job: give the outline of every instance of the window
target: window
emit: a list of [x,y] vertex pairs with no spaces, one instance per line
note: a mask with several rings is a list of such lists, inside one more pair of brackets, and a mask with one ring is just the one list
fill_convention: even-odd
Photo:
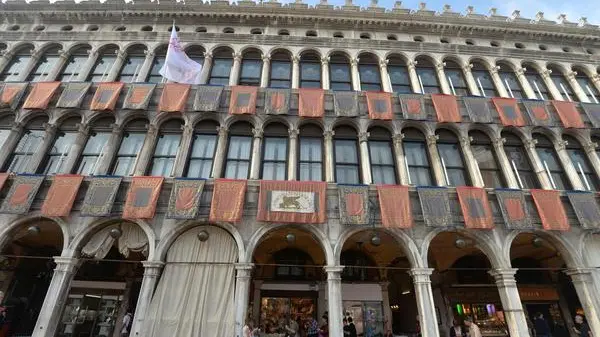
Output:
[[250,34],[257,35],[261,35],[263,33],[262,29],[258,28],[253,28],[255,29],[251,29]]
[[389,60],[387,69],[389,74],[390,79],[393,91],[394,93],[408,94],[412,93],[412,89],[410,81],[410,78],[406,64],[401,58],[392,56]]
[[263,146],[262,171],[262,179],[269,180],[285,180],[287,177],[287,159],[288,137],[288,129],[283,124],[273,123],[267,126],[264,131]]
[[583,69],[572,69],[577,72],[576,79],[579,84],[591,103],[596,103],[596,104],[600,103],[600,94]]
[[554,189],[561,190],[571,189],[571,186],[557,155],[553,144],[548,138],[540,134],[534,134],[533,138],[538,142],[536,145],[536,151],[546,172],[549,176],[551,184]]
[[286,53],[282,52],[278,52],[272,55],[270,65],[270,80],[269,87],[276,88],[290,88],[293,86],[291,84],[292,68],[290,60],[290,55]]
[[335,129],[334,148],[336,182],[340,184],[359,184],[360,182],[359,158],[357,145],[356,131],[349,127],[345,126],[341,126]]
[[334,38],[344,38],[344,36],[342,32],[335,32],[333,35]]
[[490,44],[490,46],[495,47],[500,47],[500,43],[496,41],[491,41]]
[[32,30],[37,31],[44,31],[46,27],[42,25],[39,25],[33,28],[35,29]]
[[99,26],[95,25],[89,25],[86,30],[89,31],[97,31],[99,30]]
[[91,82],[101,82],[105,80],[116,60],[116,54],[118,50],[116,46],[110,46],[97,53],[99,54],[95,63],[86,80],[86,81]]
[[119,31],[121,32],[126,30],[126,27],[124,26],[118,26],[114,28],[115,31]]
[[67,25],[62,27],[61,26],[61,31],[71,31],[73,30],[73,26],[69,25]]
[[204,49],[200,46],[194,45],[189,47],[185,50],[185,51],[188,57],[194,61],[202,65],[204,65]]
[[459,142],[454,134],[447,130],[442,129],[437,132],[439,139],[437,142],[437,147],[439,152],[444,173],[447,185],[450,186],[462,186],[469,185],[469,183],[463,160]]
[[506,187],[494,152],[493,147],[489,138],[487,135],[480,131],[473,131],[468,134],[474,139],[471,143],[471,149],[484,182],[484,187],[491,188],[499,188]]
[[31,159],[35,155],[42,144],[46,134],[44,129],[44,125],[49,120],[45,117],[38,117],[31,120],[28,124],[15,149],[12,154],[7,166],[6,171],[17,173],[34,173],[32,172],[28,172],[28,166]]
[[418,42],[420,43],[424,42],[424,38],[421,36],[415,36],[413,39],[414,42]]
[[218,125],[217,123],[210,121],[203,121],[196,126],[188,165],[184,176],[192,178],[210,178],[212,170],[214,156],[215,154],[217,142],[217,136],[216,132]]
[[417,61],[417,65],[416,69],[422,93],[441,93],[435,67],[428,59],[424,58],[418,58]]
[[32,56],[28,52],[27,48],[25,47],[18,50],[16,54],[7,65],[2,73],[0,73],[0,81],[10,82],[19,80],[21,74],[25,69],[25,68],[30,61]]
[[46,154],[44,161],[41,166],[44,168],[36,173],[41,173],[47,175],[51,175],[59,173],[67,173],[64,165],[67,159],[70,150],[73,145],[74,144],[78,134],[77,129],[77,125],[80,121],[80,117],[74,117],[66,119],[61,125],[56,134],[53,145],[50,148]]
[[147,32],[151,32],[153,31],[153,27],[151,26],[143,26],[141,29],[141,31]]
[[300,61],[300,88],[322,88],[321,81],[321,64],[320,60],[319,55],[313,52],[309,52],[302,54]]
[[467,45],[471,45],[471,46],[475,45],[475,44],[474,40],[468,39],[465,41],[466,46]]
[[538,46],[540,50],[545,51],[549,48],[545,45],[541,44]]
[[256,51],[248,51],[243,56],[241,67],[240,76],[238,84],[241,85],[256,86],[260,86],[261,78],[262,67],[263,63],[262,61],[260,52]]
[[205,33],[207,32],[207,28],[205,27],[197,27],[195,30],[195,32],[200,33]]
[[35,82],[53,80],[48,78],[48,75],[57,64],[59,60],[59,47],[54,47],[49,49],[42,55],[37,63],[33,69],[29,74],[26,79],[26,81]]
[[392,41],[396,41],[398,40],[397,36],[393,34],[389,34],[388,36],[387,34],[387,40]]
[[90,47],[81,47],[73,51],[66,63],[62,71],[56,80],[66,82],[76,81],[78,77],[89,57],[88,52],[90,51]]
[[306,34],[307,37],[317,37],[317,32],[315,31],[307,31]]
[[371,39],[371,35],[368,33],[361,33],[360,35],[360,39]]
[[223,33],[228,34],[233,34],[235,32],[233,28],[230,28],[228,27],[223,29]]
[[510,66],[506,64],[499,64],[498,65],[500,68],[498,72],[500,77],[508,92],[510,97],[518,99],[521,99],[525,97],[520,82]]
[[511,133],[503,132],[501,136],[505,139],[504,150],[511,166],[511,168],[515,174],[520,187],[524,189],[528,189],[539,188],[539,185],[537,177],[532,167],[528,156],[519,137]]
[[300,280],[309,278],[307,271],[314,263],[309,254],[301,250],[293,248],[285,248],[274,253],[273,256],[276,265],[275,275],[277,279],[294,280]]
[[[141,80],[141,82],[157,83],[161,83],[163,80],[163,76],[159,73],[161,68],[164,66],[166,57],[167,48],[168,47],[164,46],[159,48],[155,51],[155,54],[150,72],[147,77]],[[132,80],[136,82],[136,79]],[[138,72],[139,74],[139,69]]]
[[214,57],[212,62],[212,66],[208,84],[215,85],[221,85],[225,86],[229,84],[230,72],[233,64],[232,53],[231,49],[222,49],[214,53]]
[[330,56],[329,68],[330,74],[330,86],[331,90],[346,90],[348,91],[353,89],[352,87],[351,72],[347,57],[343,55],[339,54],[334,54]]
[[586,154],[578,140],[570,136],[563,136],[563,140],[567,141],[566,150],[574,166],[578,176],[579,176],[586,190],[595,191],[600,190],[600,185],[596,175],[590,163]]
[[524,44],[520,43],[515,43],[515,47],[518,49],[524,49],[526,48]]
[[445,70],[445,74],[448,80],[452,93],[452,94],[460,96],[469,96],[469,90],[465,80],[463,72],[460,66],[456,63],[452,61],[446,61]]
[[121,68],[120,73],[117,77],[117,81],[127,83],[134,82],[137,75],[138,75],[145,60],[145,47],[141,46],[135,46],[128,49],[126,58]]
[[4,114],[0,119],[0,147],[4,145],[4,144],[8,138],[11,132],[11,128],[15,120],[15,116],[11,114]]
[[359,73],[361,85],[361,90],[366,91],[381,91],[382,89],[379,67],[377,60],[377,58],[373,55],[368,54],[364,55],[364,54],[359,57]]
[[376,127],[369,130],[370,135],[368,143],[369,147],[369,153],[371,165],[372,180],[374,184],[396,184],[396,178],[394,158],[390,133],[386,130],[380,127]]
[[279,36],[289,36],[290,34],[288,30],[282,29],[284,30],[279,30],[278,33]]
[[158,135],[158,140],[154,150],[149,172],[151,176],[173,176],[173,170],[181,139],[181,130],[183,125],[182,121],[175,119],[163,123],[160,128],[160,132]]
[[224,177],[232,179],[248,179],[249,175],[252,152],[252,128],[250,124],[241,122],[233,124],[230,130],[230,135]]
[[298,166],[299,178],[300,181],[323,181],[323,155],[322,151],[323,143],[323,135],[322,130],[318,127],[310,124],[302,127],[299,134],[299,143],[300,153]]
[[440,43],[445,44],[449,44],[450,42],[448,38],[441,38],[440,41]]
[[138,156],[145,140],[145,136],[147,132],[147,125],[148,121],[144,119],[136,119],[126,124],[123,134],[120,146],[113,164],[113,168],[109,171],[114,175],[121,176],[129,176],[133,175]]
[[549,92],[544,81],[538,72],[534,69],[531,64],[528,69],[526,65],[523,66],[526,68],[525,76],[529,82],[536,96],[536,99],[543,100],[548,100],[550,96],[549,97]]
[[563,52],[569,53],[572,52],[572,49],[568,47],[564,47],[562,48]]
[[111,127],[114,122],[114,118],[103,118],[92,122],[93,128],[90,133],[86,144],[79,159],[76,171],[77,174],[86,175],[93,175],[99,165],[101,160],[104,160],[106,145],[112,134]]
[[487,97],[498,97],[500,96],[495,86],[490,73],[487,69],[483,64],[478,62],[474,62],[471,70],[476,83],[482,96]]
[[551,66],[547,68],[551,71],[550,77],[552,81],[560,93],[563,100],[572,101],[578,102],[578,97],[574,92],[571,86],[566,79],[562,71],[557,67],[553,67]]
[[428,155],[426,139],[422,133],[416,129],[412,128],[407,128],[403,130],[404,137],[403,140],[403,146],[405,158],[405,163],[409,177],[409,184],[420,186],[430,186],[434,185]]
[[[167,30],[168,32],[172,32],[173,28],[173,26],[169,26]],[[175,31],[178,32],[180,31],[180,27],[179,26],[175,26]]]

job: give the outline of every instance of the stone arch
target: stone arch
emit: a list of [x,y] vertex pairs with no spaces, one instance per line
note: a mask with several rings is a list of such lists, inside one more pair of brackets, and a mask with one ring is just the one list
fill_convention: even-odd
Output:
[[577,129],[571,128],[573,129],[564,129],[562,133],[559,135],[561,140],[565,137],[563,136],[569,136],[574,138],[581,144],[579,144],[582,148],[591,141],[590,134],[590,130],[581,129]]
[[4,249],[8,243],[12,240],[15,233],[23,226],[34,221],[43,219],[49,221],[53,222],[60,227],[63,237],[63,242],[62,253],[64,254],[70,244],[71,238],[69,230],[68,224],[58,217],[47,217],[36,214],[37,215],[15,216],[14,220],[10,222],[7,226],[0,230],[0,250]]
[[369,132],[367,131],[373,128],[378,127],[379,127],[384,129],[390,133],[392,136],[395,132],[394,124],[393,126],[392,124],[381,120],[371,120],[370,118],[364,127],[364,131]]
[[340,49],[333,49],[329,51],[328,51],[326,55],[326,57],[331,57],[334,55],[340,55],[346,58],[349,63],[352,59],[352,57],[346,50]]
[[431,127],[427,124],[414,121],[406,120],[400,125],[399,129],[401,133],[406,128],[413,128],[419,130],[426,137],[433,135],[434,135],[435,129]]
[[522,68],[530,69],[541,75],[545,67],[538,62],[537,61],[527,60],[523,60],[520,65],[521,65]]
[[238,53],[244,56],[245,56],[246,53],[253,52],[257,52],[262,56],[266,55],[262,48],[260,46],[256,45],[246,45],[244,46],[238,50]]
[[17,113],[15,116],[15,122],[24,123],[22,124],[27,124],[32,120],[39,117],[45,118],[48,120],[45,122],[49,123],[51,115],[48,111],[41,112],[33,110],[31,110],[24,113]]
[[468,64],[466,60],[463,58],[457,55],[449,54],[447,54],[442,56],[442,62],[444,62],[448,61],[453,62],[459,66],[461,68],[465,67]]
[[149,46],[147,44],[138,42],[137,41],[135,42],[131,42],[126,44],[122,46],[121,50],[123,50],[129,53],[132,51],[139,51],[137,50],[147,51],[149,50]]
[[488,71],[494,68],[495,66],[491,60],[489,60],[486,58],[478,56],[473,56],[467,59],[467,61],[468,64],[478,63],[483,65]]
[[531,134],[533,138],[536,134],[540,134],[546,137],[555,145],[561,140],[560,134],[559,134],[555,131],[549,128],[545,127],[536,127],[531,130]]
[[[29,51],[35,50],[35,46],[33,43],[29,42],[25,42],[21,41],[14,44],[7,48],[8,53],[12,53],[12,54],[16,55],[20,52],[26,52],[29,56]],[[10,48],[10,51],[8,51],[8,48]]]
[[190,121],[191,126],[194,127],[198,124],[206,121],[211,122],[215,122],[220,128],[222,125],[222,121],[220,117],[212,114],[209,115],[203,115],[198,117],[191,120]]
[[485,124],[475,123],[471,123],[473,124],[468,125],[465,132],[469,133],[472,131],[480,131],[490,138],[491,141],[495,140],[494,139],[498,138],[500,133],[499,130],[489,125]]
[[322,56],[322,52],[319,49],[310,47],[305,47],[301,49],[300,49],[297,54],[300,58],[304,55],[312,53],[317,55],[320,60]]
[[161,128],[161,126],[165,123],[173,120],[177,120],[181,121],[182,125],[187,125],[188,123],[187,118],[182,114],[178,116],[174,116],[172,115],[174,114],[166,112],[168,113],[162,113],[158,114],[152,122],[151,124],[156,126],[157,128]]
[[293,129],[293,127],[292,122],[288,119],[282,116],[272,115],[265,117],[261,124],[263,129],[267,127],[270,124],[274,123],[278,123],[283,125],[289,130]]
[[36,47],[34,54],[34,55],[41,56],[51,49],[56,48],[61,51],[64,47],[65,46],[61,43],[53,42],[48,42],[40,45]]
[[89,51],[93,50],[93,48],[91,44],[86,42],[77,42],[72,44],[71,44],[66,51],[67,55],[73,55],[73,52],[84,48],[89,50]]
[[572,241],[562,235],[559,235],[553,232],[540,229],[532,229],[530,230],[513,230],[506,235],[503,245],[500,251],[504,259],[510,262],[510,257],[512,245],[514,241],[519,234],[532,234],[545,240],[551,244],[555,249],[559,251],[568,268],[574,268],[584,266],[582,255],[578,253],[577,246],[571,242]]
[[[497,59],[495,62],[496,66],[500,66],[502,68],[502,65],[508,66],[509,70],[512,72],[516,72],[516,70],[521,68],[523,67],[508,59]],[[503,69],[499,69],[502,70],[504,70]]]
[[569,74],[570,69],[569,69],[563,64],[561,64],[557,62],[549,62],[546,64],[546,68],[548,69],[552,69],[553,68],[559,70],[561,75],[565,76]]
[[246,122],[250,124],[253,128],[258,128],[261,124],[257,117],[255,117],[247,115],[228,115],[222,123],[222,126],[228,129],[234,124],[238,122]]
[[[425,60],[432,64],[432,66],[436,66],[439,62],[439,56],[437,57],[434,55],[430,53],[417,53],[416,55],[415,53],[413,60],[416,61],[419,59]],[[418,62],[417,64],[417,68],[419,66]]]
[[153,51],[152,52],[156,54],[163,51],[166,53],[168,46],[168,44],[161,43],[154,45],[151,50]]
[[265,54],[268,55],[271,57],[275,54],[278,53],[284,53],[288,55],[290,59],[290,61],[294,54],[293,53],[288,47],[284,46],[277,46],[273,47]]
[[393,51],[390,51],[385,54],[383,59],[387,60],[391,58],[396,58],[402,60],[402,63],[403,61],[404,65],[407,65],[411,59],[407,54],[401,51],[391,50]]
[[354,118],[343,118],[345,119],[340,119],[335,121],[330,125],[330,129],[333,130],[336,128],[346,126],[354,129],[358,137],[358,133],[361,132],[361,126],[359,121]]

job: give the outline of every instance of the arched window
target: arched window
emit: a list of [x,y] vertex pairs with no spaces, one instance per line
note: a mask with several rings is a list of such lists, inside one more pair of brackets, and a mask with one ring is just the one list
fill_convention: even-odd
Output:
[[422,89],[422,93],[440,93],[441,90],[434,65],[429,58],[421,57],[417,59],[417,64],[416,68],[418,79]]
[[[141,79],[141,82],[158,83],[162,83],[163,79],[162,75],[159,73],[161,68],[164,66],[166,57],[167,46],[162,46],[155,50],[155,54],[151,68],[149,74],[143,79]],[[139,74],[139,69],[138,72]]]
[[491,278],[488,272],[491,267],[488,259],[482,254],[473,254],[471,255],[463,256],[455,261],[451,268],[454,270],[456,277],[457,284],[484,284],[491,283]]
[[127,52],[127,56],[124,61],[119,74],[117,77],[116,81],[127,83],[133,82],[140,71],[143,64],[145,60],[145,55],[146,47],[141,45],[136,45],[128,48]]
[[401,58],[397,56],[391,56],[388,60],[388,67],[387,67],[393,91],[393,92],[403,94],[408,94],[412,93],[412,89],[410,81],[410,77],[408,71],[405,61]]
[[31,55],[30,50],[33,49],[33,46],[27,46],[19,49],[4,69],[0,76],[0,81],[9,82],[13,81],[17,81],[27,65],[31,59]]
[[45,51],[38,61],[34,68],[27,76],[26,81],[32,82],[36,82],[45,81],[49,80],[47,76],[57,64],[59,60],[59,47],[52,47]]
[[536,96],[536,99],[543,100],[548,100],[550,96],[549,91],[543,79],[534,66],[530,64],[524,64],[523,67],[526,68],[525,76],[529,82]]
[[210,178],[217,144],[217,131],[218,123],[209,120],[205,120],[197,124],[194,129],[194,137],[192,142],[192,146],[187,167],[184,176],[194,178]]
[[112,134],[112,126],[115,121],[113,117],[104,117],[106,118],[101,118],[92,122],[92,127],[87,142],[79,158],[79,162],[76,166],[76,173],[83,175],[94,175],[96,168],[100,165],[100,161],[104,159],[104,153],[106,145]]
[[304,181],[323,181],[323,131],[317,126],[312,124],[308,124],[300,127],[299,138],[299,144],[300,152],[298,167],[298,172],[299,180]]
[[231,70],[233,63],[232,54],[232,50],[223,48],[215,52],[213,58],[211,71],[209,79],[207,84],[217,85],[221,85],[225,86],[229,84],[229,79]]
[[445,61],[445,74],[448,80],[451,90],[454,95],[463,96],[468,96],[470,93],[464,77],[464,74],[462,69],[456,62],[448,60],[449,61]]
[[425,136],[418,130],[414,128],[407,128],[403,130],[403,147],[405,158],[405,163],[407,168],[410,181],[408,182],[412,185],[423,186],[430,186],[434,185],[430,165]]
[[480,131],[472,131],[468,134],[473,139],[471,143],[471,148],[476,162],[482,176],[485,188],[499,188],[506,187],[498,163],[491,141],[487,135]]
[[590,163],[586,154],[579,141],[572,136],[564,135],[562,140],[567,141],[566,150],[584,186],[587,190],[596,191],[600,190],[600,185],[597,177]]
[[587,75],[584,69],[575,68],[572,70],[577,72],[576,79],[579,84],[591,103],[596,103],[596,104],[600,103],[600,93]]
[[532,136],[537,142],[536,147],[536,151],[550,179],[553,188],[559,190],[566,190],[571,188],[571,185],[559,160],[553,144],[545,135],[537,133]]
[[11,114],[3,114],[0,118],[0,148],[2,147],[10,135],[11,129],[15,120],[15,115]]
[[[357,249],[350,249],[342,252],[340,258],[341,264],[345,266],[342,272],[342,278],[344,282],[353,281],[378,281],[376,265],[371,258],[362,251]],[[362,243],[358,243],[360,250],[362,247]]]
[[203,47],[197,45],[193,45],[193,46],[188,47],[185,52],[189,58],[198,63],[201,65],[204,65],[204,61],[205,59],[204,55],[205,51]]
[[239,82],[239,85],[256,86],[260,86],[262,69],[263,62],[262,61],[260,52],[256,50],[252,50],[244,52],[242,60]]
[[347,126],[341,126],[334,130],[335,134],[334,143],[335,151],[334,155],[335,159],[335,168],[336,182],[340,184],[360,184],[360,168],[356,130]]
[[178,150],[180,146],[182,133],[183,121],[178,119],[172,119],[160,125],[160,130],[148,173],[152,176],[173,176],[173,170]]
[[271,56],[270,67],[270,78],[269,87],[276,88],[291,88],[292,66],[291,67],[290,57],[289,53],[285,52],[276,52]]
[[525,96],[522,89],[521,84],[512,68],[509,64],[501,63],[497,63],[500,68],[498,71],[500,77],[510,97],[518,99],[524,98]]
[[229,140],[227,156],[225,167],[225,172],[224,177],[234,179],[248,179],[252,154],[252,127],[249,123],[243,122],[237,122],[230,127],[229,132]]
[[382,89],[380,73],[378,64],[377,59],[374,55],[370,54],[362,54],[359,58],[359,73],[361,86],[361,90],[366,91],[381,91]]
[[439,152],[444,173],[447,185],[450,186],[461,186],[470,185],[460,147],[458,140],[454,133],[444,129],[437,130],[438,137],[437,146]]
[[380,127],[375,127],[369,130],[369,142],[368,140],[372,177],[373,184],[396,184],[396,178],[394,157],[392,148],[391,135],[388,131]]
[[306,266],[310,266],[314,265],[312,258],[305,252],[301,250],[293,248],[285,248],[278,251],[273,254],[273,258],[276,265],[277,265],[275,275],[277,279],[292,280],[301,280],[306,278]]
[[148,128],[148,121],[145,119],[135,119],[130,121],[125,125],[120,146],[110,171],[112,175],[123,176],[129,176],[133,175],[138,156],[143,145]]
[[300,88],[322,88],[321,79],[321,64],[319,55],[314,52],[306,52],[301,55],[300,62]]
[[76,140],[78,132],[78,125],[81,121],[80,117],[70,117],[62,122],[56,134],[53,144],[48,151],[41,166],[39,167],[44,167],[36,173],[41,173],[47,175],[51,175],[59,173],[66,173],[64,165],[70,150]]
[[112,45],[102,49],[102,50],[98,52],[98,56],[95,63],[86,80],[86,81],[91,82],[101,82],[105,80],[116,60],[118,49],[116,46]]
[[513,171],[517,177],[517,180],[521,188],[527,189],[540,188],[536,174],[533,169],[528,156],[523,146],[521,139],[515,135],[509,132],[502,132],[501,136],[505,141],[504,146],[504,150],[509,161]]
[[345,90],[349,91],[353,89],[352,86],[351,73],[350,66],[348,58],[344,55],[339,53],[335,53],[330,56],[329,64],[330,78],[330,90]]
[[43,142],[45,134],[45,129],[44,125],[48,122],[48,118],[45,116],[40,116],[34,118],[28,122],[24,132],[15,149],[12,154],[5,171],[17,173],[34,173],[32,172],[28,172],[28,165],[34,155],[36,154]]
[[577,96],[574,92],[571,86],[565,77],[562,71],[559,67],[553,66],[549,66],[548,68],[551,72],[550,77],[553,82],[560,93],[563,100],[570,101],[575,101],[575,102],[579,101]]
[[495,86],[490,73],[486,67],[482,63],[478,62],[473,62],[472,64],[473,66],[471,70],[476,83],[479,90],[484,97],[498,97],[500,96]]
[[91,48],[88,46],[82,46],[74,50],[73,50],[62,70],[56,80],[58,81],[67,82],[75,81],[82,70],[89,57],[88,53],[90,52]]
[[287,176],[288,133],[288,129],[285,125],[278,123],[271,123],[265,127],[264,131],[263,146],[262,171],[262,179],[269,180],[285,180]]

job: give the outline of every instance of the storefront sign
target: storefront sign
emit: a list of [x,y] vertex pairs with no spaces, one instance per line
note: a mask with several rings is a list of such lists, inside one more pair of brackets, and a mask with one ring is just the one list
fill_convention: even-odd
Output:
[[466,287],[462,288],[452,288],[446,289],[446,295],[449,300],[454,303],[500,303],[500,299],[497,288],[493,287],[488,288],[480,287]]
[[521,301],[558,301],[559,297],[557,290],[554,288],[527,287],[519,287],[519,293]]

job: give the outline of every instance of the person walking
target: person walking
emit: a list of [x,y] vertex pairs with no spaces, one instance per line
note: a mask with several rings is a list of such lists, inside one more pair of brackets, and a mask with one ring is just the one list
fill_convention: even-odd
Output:
[[357,331],[354,323],[352,317],[348,317],[349,334],[349,337],[357,337]]
[[539,312],[534,315],[534,327],[535,337],[550,337],[551,335],[551,331],[549,325],[544,317],[542,313]]
[[122,325],[121,334],[120,332],[121,337],[128,337],[129,335],[129,331],[132,321],[132,315],[130,311],[128,310],[126,314],[123,318]]
[[450,337],[465,337],[464,334],[464,332],[462,326],[455,320],[453,320],[453,326],[450,331]]
[[581,337],[590,337],[591,335],[590,327],[589,326],[582,315],[576,315],[574,320],[577,326],[578,327],[573,327],[573,329],[578,336]]
[[473,321],[471,317],[467,317],[465,320],[465,324],[468,328],[469,329],[468,331],[469,337],[483,337],[479,328]]
[[323,315],[322,319],[322,323],[320,329],[319,327],[318,337],[329,337],[328,324],[328,317],[327,315]]
[[285,326],[285,330],[286,330],[288,336],[293,337],[300,337],[299,329],[299,325],[297,322],[299,319],[299,317],[294,320],[290,319],[289,324]]
[[307,337],[318,337],[319,331],[318,323],[314,317],[311,317],[311,318],[307,325]]

